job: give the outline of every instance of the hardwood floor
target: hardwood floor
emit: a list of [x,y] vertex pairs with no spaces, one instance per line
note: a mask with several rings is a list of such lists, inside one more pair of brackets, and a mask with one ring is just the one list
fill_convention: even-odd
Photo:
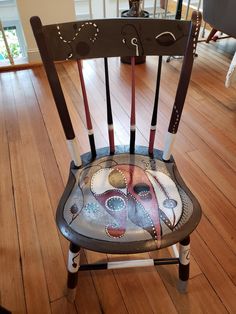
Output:
[[[75,304],[66,303],[66,266],[68,243],[58,232],[54,218],[56,206],[67,180],[68,168],[70,160],[60,123],[42,66],[16,72],[0,73],[0,224],[1,228],[0,245],[0,304],[15,313],[45,314],[50,313],[148,313],[236,313],[236,172],[236,86],[228,89],[223,86],[230,59],[220,48],[215,49],[214,44],[200,43],[198,47],[198,57],[195,61],[192,78],[180,128],[175,145],[174,154],[180,172],[188,185],[200,201],[203,211],[201,223],[191,237],[192,256],[191,265],[191,276],[188,295],[180,295],[176,288],[177,278],[177,266],[165,266],[109,271],[83,272],[79,274],[79,283]],[[129,137],[129,92],[130,67],[120,63],[119,59],[112,59],[110,66],[110,73],[116,144],[126,144]],[[92,93],[89,99],[92,114],[97,147],[108,145],[107,137],[102,68],[102,62],[98,61],[84,61],[84,72],[88,81],[87,87]],[[151,115],[154,84],[153,78],[156,59],[149,57],[144,65],[137,66],[137,84],[140,89],[137,95],[137,144],[147,144]],[[60,71],[60,78],[66,93],[76,132],[80,141],[82,153],[89,150],[82,107],[78,105],[82,98],[74,63],[57,64]],[[173,60],[163,64],[163,80],[160,95],[160,110],[158,120],[159,131],[156,141],[156,147],[163,148],[163,137],[170,112],[175,89],[173,83],[178,75],[182,60]],[[84,263],[120,257],[85,251],[82,257]],[[167,249],[159,252],[150,253],[151,257],[171,255]],[[149,254],[138,254],[144,257]],[[79,117],[76,123],[76,113]],[[117,79],[116,74],[122,75]]]

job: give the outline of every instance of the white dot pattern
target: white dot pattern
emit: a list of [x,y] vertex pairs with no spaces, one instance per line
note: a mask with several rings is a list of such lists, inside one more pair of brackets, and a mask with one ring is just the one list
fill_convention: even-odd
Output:
[[[120,211],[124,209],[125,209],[126,205],[126,204],[122,197],[117,196],[113,196],[113,197],[108,198],[105,203],[106,208],[109,210],[116,211]],[[119,203],[119,205],[116,204]]]
[[200,16],[198,11],[197,13],[196,22],[196,26],[194,34],[193,43],[193,56],[195,56],[196,51],[197,39],[200,28]]
[[[86,26],[91,26],[95,28],[95,30],[94,37],[90,37],[89,39],[93,44],[97,38],[99,30],[99,29],[95,23],[90,22],[86,22],[82,24],[81,27],[79,27],[77,31],[74,35],[72,39],[68,40],[64,39],[62,35],[61,30],[59,25],[57,25],[57,32],[59,37],[64,43],[71,44],[77,37],[82,29]],[[67,59],[66,57],[66,60],[71,59],[73,55],[72,52]]]
[[[142,209],[144,209],[144,213],[145,217],[149,220],[149,226],[151,226],[153,233],[154,239],[157,240],[158,240],[156,229],[150,216],[144,208]],[[134,196],[130,194],[130,195],[135,202],[139,205],[141,204],[133,197]]]
[[[194,34],[193,43],[193,56],[195,57],[196,52],[196,48],[198,35],[200,28],[200,16],[198,11],[197,13],[196,22],[196,26]],[[179,123],[180,117],[180,115],[176,106],[174,106],[175,114],[175,120],[172,127],[172,131],[171,131],[174,135],[177,131],[177,128]]]

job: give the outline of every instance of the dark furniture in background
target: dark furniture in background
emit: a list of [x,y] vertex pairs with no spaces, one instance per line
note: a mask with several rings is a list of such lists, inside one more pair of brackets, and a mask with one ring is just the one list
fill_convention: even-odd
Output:
[[[145,19],[108,19],[66,23],[43,26],[38,17],[31,17],[31,23],[66,137],[72,160],[67,185],[58,207],[56,219],[60,231],[70,242],[68,262],[68,289],[73,295],[77,285],[78,271],[97,269],[108,269],[139,266],[149,266],[167,264],[178,264],[180,288],[185,292],[189,276],[190,248],[190,235],[199,223],[201,216],[199,203],[182,180],[171,152],[180,121],[190,79],[201,19],[200,13],[193,12],[192,21]],[[132,65],[125,65],[130,72],[130,91],[131,105],[129,146],[115,146],[109,76],[109,57],[130,56]],[[153,114],[146,123],[150,123],[149,145],[145,147],[136,145],[135,92],[135,59],[136,55],[147,56],[156,56],[157,71],[152,80],[156,80],[156,89],[153,98]],[[104,62],[104,97],[106,94],[107,122],[107,132],[110,146],[96,149],[84,75],[81,59],[102,58]],[[84,103],[79,105],[85,109],[85,121],[88,131],[88,138],[91,150],[80,157],[77,140],[54,61],[73,60],[77,63]],[[178,55],[184,57],[175,98],[167,132],[164,151],[153,148],[157,123],[158,103],[161,75],[162,59],[165,55],[169,56]],[[175,257],[171,258],[112,262],[89,265],[80,265],[80,248],[107,253],[127,254],[157,250],[174,245]],[[175,246],[179,242],[179,253]]]
[[217,31],[220,31],[226,34],[235,38],[236,38],[236,24],[235,19],[236,5],[236,1],[234,0],[228,0],[224,1],[218,0],[204,0],[203,3],[203,18],[205,22],[209,23],[212,28],[212,30],[209,35],[207,41],[208,42],[209,42]]
[[8,310],[4,308],[0,305],[0,314],[10,314],[12,313]]

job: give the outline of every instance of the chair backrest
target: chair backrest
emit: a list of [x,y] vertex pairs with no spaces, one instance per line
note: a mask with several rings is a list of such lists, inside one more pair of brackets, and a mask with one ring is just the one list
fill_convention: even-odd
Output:
[[149,154],[152,155],[156,129],[159,91],[161,74],[162,56],[183,56],[183,62],[175,99],[169,125],[167,138],[163,156],[163,160],[169,160],[174,137],[177,132],[190,79],[192,67],[201,20],[201,14],[193,11],[192,21],[168,20],[163,20],[144,18],[120,18],[73,22],[43,26],[39,17],[31,17],[31,23],[34,34],[42,59],[61,121],[68,142],[72,157],[76,165],[80,165],[80,159],[75,134],[54,62],[54,61],[73,60],[77,61],[84,103],[86,121],[92,156],[96,157],[96,150],[90,113],[82,67],[81,60],[92,58],[104,58],[105,84],[106,91],[108,132],[111,154],[115,154],[115,149],[112,112],[110,94],[108,63],[108,57],[130,57],[131,63],[131,107],[130,130],[130,153],[134,153],[135,149],[135,57],[154,55],[159,56],[153,111],[151,121],[149,147]]

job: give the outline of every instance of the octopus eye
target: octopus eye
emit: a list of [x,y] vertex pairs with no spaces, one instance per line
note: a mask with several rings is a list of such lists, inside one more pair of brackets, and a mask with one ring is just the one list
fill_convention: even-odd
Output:
[[107,200],[105,205],[107,209],[114,211],[118,211],[122,210],[126,207],[126,203],[125,202],[121,197],[117,196],[114,196],[108,199]]
[[76,204],[73,204],[70,209],[71,214],[74,215],[77,213],[78,213],[79,209]]
[[163,202],[163,206],[166,208],[168,208],[172,209],[176,207],[177,205],[177,201],[173,199],[167,199]]
[[164,32],[156,36],[156,40],[159,45],[164,46],[169,46],[175,43],[176,41],[176,39],[174,35],[170,32]]
[[151,200],[152,198],[151,192],[150,191],[150,187],[145,183],[139,183],[135,185],[134,186],[133,188],[135,193],[143,200]]
[[133,188],[135,193],[138,194],[145,192],[149,192],[150,191],[150,187],[145,183],[139,183],[135,185],[134,186]]

